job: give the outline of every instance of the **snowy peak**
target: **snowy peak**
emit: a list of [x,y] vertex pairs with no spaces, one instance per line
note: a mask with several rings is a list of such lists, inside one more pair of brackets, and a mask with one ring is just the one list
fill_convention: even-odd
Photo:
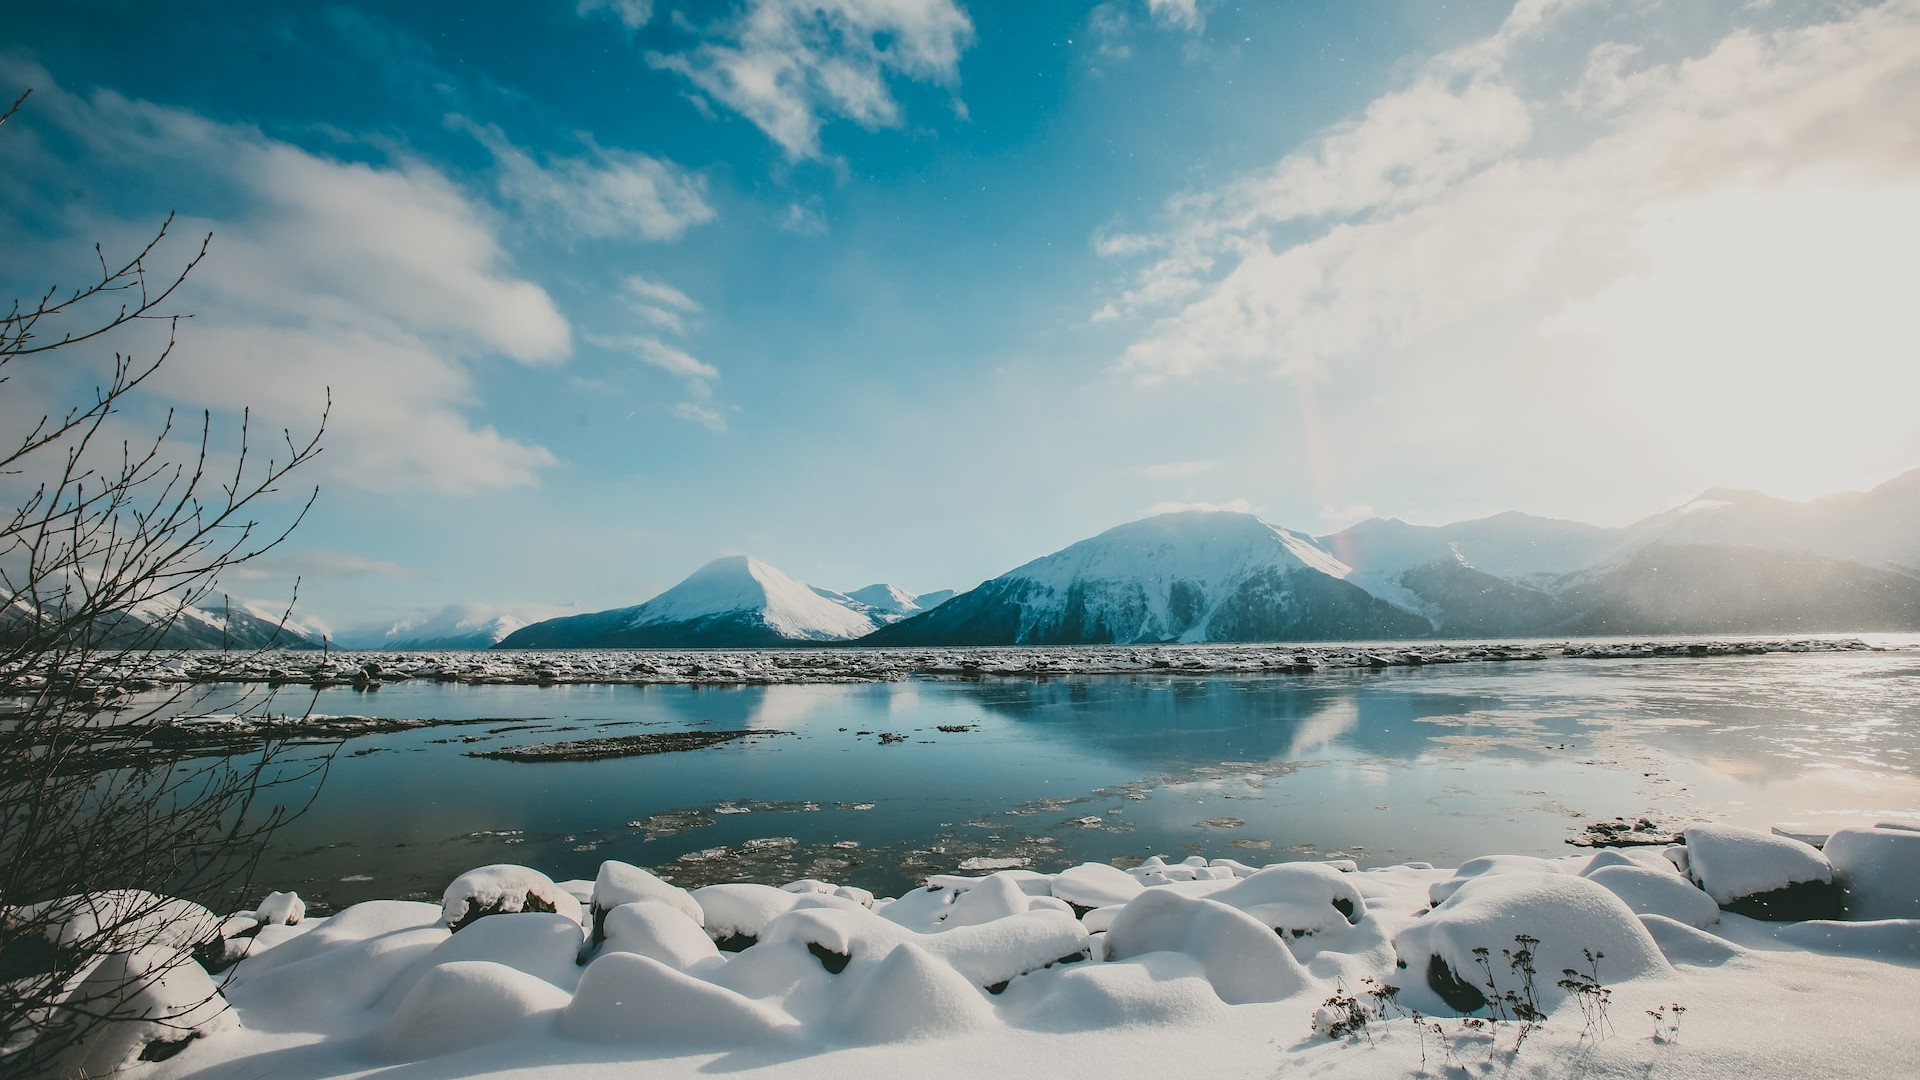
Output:
[[1408,636],[1431,629],[1423,619],[1375,598],[1346,580],[1353,570],[1305,534],[1275,526],[1247,513],[1187,510],[1127,523],[1021,566],[924,614],[881,630],[868,640],[875,644],[1042,644],[1229,641]]
[[841,640],[865,635],[877,625],[874,619],[750,556],[731,556],[713,560],[670,589],[635,609],[627,627],[640,628],[743,613],[753,615],[779,637],[795,640]]
[[851,599],[876,611],[898,616],[904,616],[920,610],[915,596],[890,584],[876,583],[845,594]]

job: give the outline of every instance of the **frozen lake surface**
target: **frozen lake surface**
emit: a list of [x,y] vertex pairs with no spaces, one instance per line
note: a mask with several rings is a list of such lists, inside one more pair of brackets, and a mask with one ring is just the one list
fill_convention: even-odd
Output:
[[[525,862],[560,878],[590,877],[608,857],[650,867],[680,884],[818,877],[896,896],[930,873],[1200,854],[1261,863],[1293,857],[1351,857],[1368,866],[1418,859],[1446,866],[1488,851],[1562,854],[1590,821],[1646,817],[1663,826],[1704,818],[1763,828],[1789,822],[1819,832],[1870,819],[1920,820],[1920,652],[1899,651],[1586,660],[1325,671],[1308,675],[1150,674],[779,685],[476,685],[412,681],[365,693],[338,686],[317,691],[316,712],[446,720],[500,718],[494,723],[431,727],[355,739],[344,745],[312,810],[278,836],[258,880],[332,907],[376,897],[434,897],[458,872],[491,862]],[[596,761],[525,762],[477,759],[467,753],[538,743],[661,732],[740,729],[778,733],[683,752]]]

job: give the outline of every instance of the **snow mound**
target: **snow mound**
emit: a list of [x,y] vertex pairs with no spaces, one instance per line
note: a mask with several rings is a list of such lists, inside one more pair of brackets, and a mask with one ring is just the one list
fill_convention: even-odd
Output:
[[996,1022],[994,1011],[978,989],[954,969],[909,941],[895,945],[879,961],[856,963],[845,972],[851,984],[829,1022],[848,1040],[865,1044],[890,1043],[958,1035],[984,1028]]
[[1550,860],[1520,855],[1489,855],[1471,859],[1461,865],[1450,879],[1435,883],[1429,887],[1429,902],[1436,907],[1445,902],[1467,882],[1482,876],[1517,874],[1561,874],[1566,872],[1563,864]]
[[305,916],[305,903],[295,892],[281,892],[275,891],[266,896],[253,914],[256,922],[262,925],[298,925]]
[[595,944],[603,937],[603,922],[608,912],[622,905],[642,901],[662,902],[682,912],[698,926],[704,926],[705,911],[689,892],[662,880],[644,869],[616,860],[607,860],[601,864],[592,887],[590,906],[592,913],[592,936]]
[[603,952],[624,952],[647,956],[682,971],[719,959],[721,954],[702,926],[677,906],[654,900],[644,900],[615,907],[605,915]]
[[455,932],[489,915],[529,912],[556,913],[572,920],[577,926],[581,921],[580,904],[576,898],[539,871],[513,864],[494,864],[466,872],[454,880],[443,893],[441,916],[446,925]]
[[[449,932],[438,921],[438,910],[429,905],[390,901],[377,901],[355,906],[319,924],[314,930],[239,963],[227,988],[227,996],[238,1007],[244,1006],[248,1028],[286,1031],[322,1031],[380,1000],[395,980],[410,971],[449,937]],[[423,911],[428,924],[415,922]]]
[[1090,909],[1125,903],[1142,893],[1146,887],[1138,878],[1113,866],[1097,863],[1084,863],[1068,869],[1055,876],[1052,883],[1052,895],[1080,908]]
[[803,895],[764,885],[749,883],[727,883],[707,886],[692,891],[691,896],[702,910],[702,921],[708,935],[717,942],[734,938],[760,939],[768,923],[796,907]]
[[1839,892],[1833,887],[1833,868],[1819,850],[1799,840],[1726,825],[1697,823],[1682,830],[1687,864],[1681,869],[1722,908],[1759,918],[1796,920],[1838,914]]
[[1489,874],[1465,881],[1447,900],[1397,934],[1392,943],[1400,962],[1415,980],[1422,980],[1449,1008],[1469,1013],[1486,1005],[1484,987],[1490,972],[1499,996],[1511,991],[1525,994],[1524,977],[1508,954],[1522,951],[1522,936],[1535,939],[1530,947],[1537,976],[1531,994],[1534,1006],[1548,1012],[1567,995],[1556,984],[1566,968],[1588,975],[1607,985],[1672,971],[1657,944],[1632,910],[1605,887],[1567,874],[1522,872]]
[[571,991],[581,977],[577,959],[583,939],[579,924],[561,915],[541,912],[523,912],[476,921],[435,946],[416,968],[399,976],[385,998],[393,1005],[412,993],[414,985],[436,967],[453,962],[484,961],[511,968],[548,983],[564,991]]
[[1836,955],[1853,956],[1920,966],[1920,919],[1888,919],[1884,920],[1854,922],[1812,920],[1781,926],[1775,933],[1776,940],[1815,952]]
[[921,934],[856,906],[837,908],[798,908],[769,924],[761,941],[766,944],[797,943],[810,949],[831,972],[838,972],[852,960],[877,961],[902,943],[911,943],[946,963],[976,987],[998,989],[1020,975],[1062,962],[1084,959],[1088,952],[1088,932],[1072,916],[1053,911],[1026,911],[981,924],[960,926],[930,934]]
[[1009,1017],[1023,1026],[1048,1031],[1113,1031],[1148,1025],[1173,1027],[1201,1023],[1229,1010],[1208,979],[1200,962],[1182,953],[1152,951],[1122,963],[1081,964],[1050,973],[1048,978],[1008,990]]
[[1108,961],[1120,961],[1155,952],[1177,952],[1193,958],[1221,1001],[1231,1004],[1281,1000],[1303,990],[1309,981],[1305,970],[1270,928],[1242,911],[1210,899],[1187,897],[1171,889],[1150,889],[1134,899],[1115,917],[1105,937]]
[[389,1061],[402,1062],[434,1057],[487,1043],[521,1036],[561,1011],[571,1001],[570,995],[548,982],[506,965],[482,960],[447,961],[429,970],[414,984],[371,1043],[375,1054]]
[[1688,924],[1658,914],[1644,914],[1639,918],[1671,965],[1718,966],[1732,959],[1747,954],[1748,950]]
[[1877,826],[1838,830],[1828,838],[1823,852],[1843,890],[1848,918],[1860,920],[1920,919],[1920,831]]
[[646,956],[616,952],[601,956],[587,967],[573,998],[560,1015],[559,1028],[563,1033],[587,1040],[633,1042],[682,1049],[722,1049],[765,1044],[798,1028],[778,1011],[726,988],[690,976]]
[[56,1058],[48,1076],[101,1076],[135,1066],[154,1044],[175,1045],[239,1026],[213,981],[186,951],[162,945],[150,945],[107,955],[64,1001],[53,1022],[62,1023],[62,1014],[106,1018],[106,1022]]
[[108,890],[72,895],[29,906],[20,913],[22,923],[45,925],[47,941],[63,951],[83,942],[90,953],[121,951],[147,946],[186,950],[218,939],[223,921],[202,905],[141,890]]
[[1213,900],[1244,911],[1272,929],[1298,937],[1356,925],[1367,913],[1366,901],[1350,877],[1327,865],[1308,863],[1290,863],[1267,867],[1209,896]]
[[1693,927],[1703,929],[1719,921],[1720,909],[1713,899],[1678,874],[1635,865],[1607,865],[1587,873],[1586,879],[1604,887],[1617,896],[1636,914],[1664,916]]

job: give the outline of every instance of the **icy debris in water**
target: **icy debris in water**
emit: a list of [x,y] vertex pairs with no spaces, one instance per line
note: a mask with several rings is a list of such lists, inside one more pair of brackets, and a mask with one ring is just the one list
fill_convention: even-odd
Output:
[[1030,860],[1018,857],[999,857],[975,856],[962,860],[958,865],[959,870],[969,872],[1002,870],[1024,867],[1030,865]]

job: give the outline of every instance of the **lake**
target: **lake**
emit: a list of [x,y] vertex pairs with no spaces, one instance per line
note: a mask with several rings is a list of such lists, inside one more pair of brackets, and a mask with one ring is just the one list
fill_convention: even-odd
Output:
[[[1134,675],[775,686],[390,684],[371,694],[340,687],[318,692],[316,712],[494,722],[431,727],[355,739],[343,746],[310,812],[277,835],[258,880],[332,908],[372,897],[434,898],[459,871],[493,862],[523,862],[557,878],[590,877],[608,857],[647,866],[680,884],[817,877],[896,896],[930,873],[1200,854],[1258,864],[1286,859],[1348,857],[1370,866],[1418,859],[1448,866],[1489,851],[1559,855],[1590,821],[1646,817],[1665,827],[1704,817],[1763,828],[1783,822],[1817,832],[1875,818],[1920,822],[1920,651],[1738,657],[1535,661],[1261,676]],[[527,763],[467,757],[473,751],[603,736],[703,729],[777,732],[686,752],[600,761]],[[237,691],[211,685],[209,700]]]

